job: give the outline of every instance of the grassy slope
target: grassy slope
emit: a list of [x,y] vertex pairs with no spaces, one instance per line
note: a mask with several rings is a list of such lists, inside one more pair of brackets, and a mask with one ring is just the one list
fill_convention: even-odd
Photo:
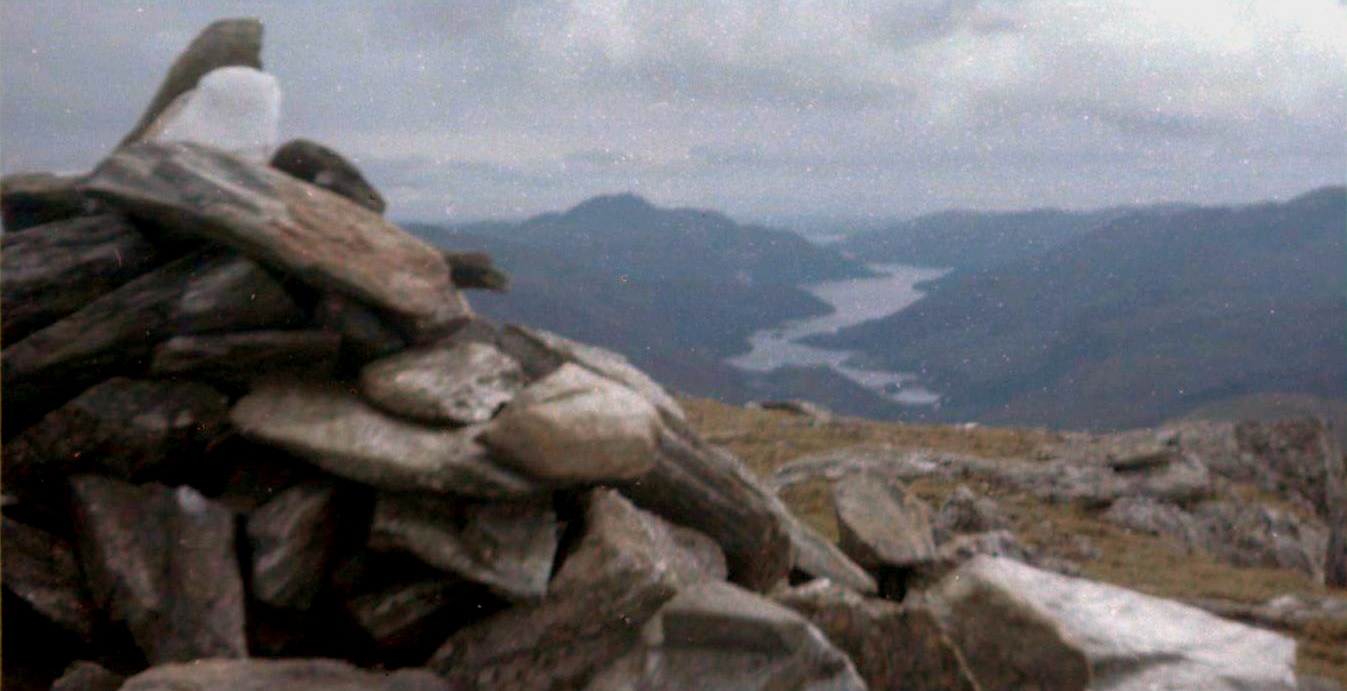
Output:
[[[1079,564],[1087,577],[1167,598],[1217,598],[1256,604],[1287,593],[1325,593],[1324,589],[1297,572],[1276,569],[1235,567],[1201,555],[1184,554],[1170,539],[1132,533],[1075,507],[1049,504],[993,486],[969,481],[974,490],[995,498],[1015,519],[1017,532],[1026,543]],[[789,413],[744,409],[701,399],[684,399],[684,405],[694,426],[708,439],[733,451],[761,476],[769,478],[777,467],[802,455],[861,444],[884,444],[896,447],[936,449],[1002,459],[1032,459],[1041,447],[1060,441],[1060,436],[1046,430],[896,424],[846,418],[819,424]],[[1299,671],[1334,679],[1347,684],[1347,629],[1319,626],[1288,632],[1300,641]],[[795,486],[784,498],[794,510],[826,535],[837,535],[826,486]],[[911,488],[937,507],[956,487],[950,485],[922,480]],[[1081,538],[1085,538],[1095,549],[1082,550]],[[1329,591],[1336,596],[1347,597],[1347,591]]]

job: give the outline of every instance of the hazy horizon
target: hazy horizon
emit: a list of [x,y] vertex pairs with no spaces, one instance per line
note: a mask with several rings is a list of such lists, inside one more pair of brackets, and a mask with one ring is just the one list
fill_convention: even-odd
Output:
[[323,3],[321,18],[311,5],[273,2],[64,2],[9,0],[0,8],[0,169],[81,171],[95,164],[134,123],[177,53],[212,19],[256,15],[266,23],[263,61],[283,87],[282,139],[309,136],[353,158],[390,201],[390,216],[431,222],[518,218],[564,209],[593,196],[633,190],[660,206],[714,208],[742,221],[795,226],[808,219],[888,220],[947,210],[1082,209],[1161,202],[1235,204],[1291,197],[1322,185],[1342,184],[1347,166],[1347,94],[1347,6],[1336,0],[1267,3],[1208,0],[1190,3],[930,0],[903,3],[569,2]]

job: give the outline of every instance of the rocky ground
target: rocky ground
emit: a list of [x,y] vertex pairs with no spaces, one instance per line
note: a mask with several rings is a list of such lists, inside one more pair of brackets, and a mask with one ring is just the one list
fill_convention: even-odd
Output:
[[[1032,561],[1099,581],[1194,604],[1217,614],[1287,633],[1299,641],[1298,670],[1347,684],[1347,588],[1322,585],[1314,562],[1301,547],[1269,547],[1253,530],[1217,545],[1212,536],[1195,536],[1192,525],[1167,526],[1150,511],[1126,512],[1125,507],[1149,507],[1145,499],[1127,499],[1115,510],[1091,498],[1063,500],[1039,486],[1008,481],[1000,468],[912,475],[909,488],[935,510],[968,505],[969,496],[996,508],[970,512],[998,517],[977,528],[1007,528]],[[1186,422],[1167,431],[1149,430],[1133,435],[1094,436],[1037,429],[980,427],[975,425],[907,425],[784,410],[744,408],[691,398],[681,400],[693,426],[712,442],[726,446],[766,480],[788,479],[777,484],[787,505],[822,534],[834,537],[839,533],[830,478],[798,471],[818,461],[851,459],[864,463],[897,464],[912,453],[985,459],[993,466],[1034,468],[1065,458],[1080,458],[1083,451],[1134,449],[1189,431],[1195,447],[1204,440],[1208,455],[1215,439],[1235,441],[1235,425]],[[1320,520],[1303,496],[1289,499],[1283,487],[1237,476],[1212,491],[1248,507],[1273,534],[1308,534]],[[1245,425],[1245,438],[1261,427]],[[1316,545],[1317,537],[1303,537]]]
[[1321,424],[1196,426],[1107,437],[883,425],[841,420],[803,403],[754,412],[677,399],[617,354],[522,325],[497,324],[475,315],[463,291],[506,284],[485,258],[434,249],[382,217],[383,200],[337,152],[301,139],[278,148],[255,121],[221,129],[191,87],[229,69],[211,88],[246,88],[263,107],[278,86],[255,68],[261,25],[245,19],[210,26],[173,68],[157,101],[171,104],[85,176],[16,175],[0,181],[3,218],[3,503],[4,689],[131,691],[538,691],[787,691],[1058,689],[1076,691],[1333,689],[1341,668],[1341,591],[1347,567],[1342,454]]

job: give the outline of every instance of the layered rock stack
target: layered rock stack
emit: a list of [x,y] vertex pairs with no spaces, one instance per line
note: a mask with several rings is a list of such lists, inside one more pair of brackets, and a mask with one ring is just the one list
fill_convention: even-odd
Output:
[[[210,109],[189,101],[218,70],[258,69],[261,29],[255,22],[233,21],[210,27],[175,65],[154,104],[125,144],[84,177],[20,176],[4,181],[3,299],[5,688],[156,689],[998,689],[1002,688],[1129,689],[1171,678],[1168,688],[1293,688],[1290,641],[1175,605],[994,558],[975,558],[900,605],[906,587],[912,566],[935,559],[928,521],[908,520],[896,536],[883,521],[863,521],[845,545],[862,566],[801,523],[735,459],[691,432],[675,399],[616,354],[522,326],[496,325],[475,316],[459,288],[502,283],[480,256],[465,265],[382,219],[383,199],[336,152],[303,140],[280,148],[268,163],[250,158],[259,141],[203,121]],[[1132,662],[1100,608],[1169,617],[1203,635],[1148,636]],[[173,126],[172,103],[185,99],[194,127]],[[1206,670],[1228,680],[1223,686],[1193,683]],[[860,482],[843,491],[865,498],[877,489]],[[154,134],[204,131],[183,140]]]

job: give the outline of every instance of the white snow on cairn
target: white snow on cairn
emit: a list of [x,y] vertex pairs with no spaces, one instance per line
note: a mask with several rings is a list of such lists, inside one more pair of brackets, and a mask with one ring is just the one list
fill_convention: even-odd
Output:
[[196,142],[232,152],[250,160],[266,163],[278,144],[281,89],[274,76],[250,67],[232,66],[210,71],[200,79],[195,89],[183,93],[168,107],[151,128],[146,138],[162,142],[179,141]]

